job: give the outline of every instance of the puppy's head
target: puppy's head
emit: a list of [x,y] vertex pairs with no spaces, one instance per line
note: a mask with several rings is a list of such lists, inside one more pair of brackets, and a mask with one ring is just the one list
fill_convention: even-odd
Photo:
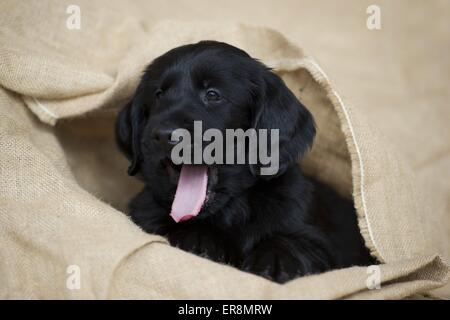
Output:
[[182,128],[194,135],[194,121],[201,121],[203,132],[211,128],[219,130],[226,137],[225,129],[268,129],[279,129],[279,169],[275,174],[268,176],[261,175],[261,167],[260,163],[232,164],[215,164],[206,166],[206,170],[196,170],[207,175],[207,196],[199,206],[203,207],[198,218],[205,217],[219,211],[231,198],[252,186],[259,179],[270,179],[284,173],[288,167],[295,164],[301,156],[311,145],[315,134],[314,122],[310,113],[296,98],[280,78],[259,62],[240,49],[224,43],[212,41],[203,41],[196,44],[185,45],[174,49],[155,59],[145,72],[133,98],[119,114],[116,127],[116,134],[118,145],[131,162],[128,171],[131,176],[138,173],[161,202],[171,206],[178,184],[190,182],[180,178],[181,166],[174,165],[170,155],[175,143],[171,138],[172,131]]

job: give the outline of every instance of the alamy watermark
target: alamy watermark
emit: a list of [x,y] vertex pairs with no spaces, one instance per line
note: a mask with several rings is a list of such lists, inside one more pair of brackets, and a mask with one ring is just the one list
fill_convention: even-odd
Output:
[[371,265],[367,267],[366,272],[368,276],[366,280],[366,285],[369,290],[380,289],[381,289],[381,271],[380,266],[376,265]]
[[380,30],[381,28],[381,8],[377,5],[372,4],[374,5],[369,5],[366,10],[366,13],[370,16],[368,16],[366,21],[366,25],[369,30]]
[[81,289],[81,270],[79,266],[77,265],[69,265],[66,270],[66,272],[68,276],[66,280],[66,288],[70,290],[77,290]]
[[77,5],[68,5],[66,9],[66,13],[69,15],[66,20],[66,27],[70,30],[80,30],[81,28],[81,10],[79,6]]
[[[273,175],[277,173],[279,169],[279,129],[257,129],[251,128],[244,131],[243,129],[226,129],[224,138],[223,132],[214,128],[207,129],[203,133],[201,121],[194,121],[194,138],[191,137],[191,132],[186,129],[180,128],[173,131],[171,135],[171,140],[178,142],[171,151],[171,159],[173,163],[177,165],[184,164],[261,164],[260,175]],[[203,142],[207,143],[203,149]]]

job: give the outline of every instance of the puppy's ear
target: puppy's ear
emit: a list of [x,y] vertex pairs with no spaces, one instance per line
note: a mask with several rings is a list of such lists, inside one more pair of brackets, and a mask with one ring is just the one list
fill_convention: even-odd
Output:
[[270,129],[279,129],[279,170],[275,175],[269,176],[261,175],[261,165],[250,165],[250,169],[253,174],[268,179],[283,174],[289,166],[297,162],[312,145],[316,131],[313,117],[309,111],[295,96],[289,89],[281,78],[269,70],[264,72],[264,84],[259,101],[254,111],[253,126],[257,131],[260,129],[267,129],[269,148],[271,143],[270,134]]
[[141,134],[145,123],[144,106],[143,98],[138,89],[132,101],[129,102],[120,112],[117,118],[115,132],[116,130],[116,140],[119,147],[126,156],[131,161],[128,171],[129,176],[137,174],[140,155],[140,146]]

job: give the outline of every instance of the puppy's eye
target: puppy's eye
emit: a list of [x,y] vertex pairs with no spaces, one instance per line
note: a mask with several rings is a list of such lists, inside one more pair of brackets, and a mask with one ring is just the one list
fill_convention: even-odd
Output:
[[208,101],[218,101],[222,98],[221,97],[218,91],[213,89],[208,89],[206,92],[205,96]]
[[162,89],[157,89],[155,93],[156,98],[158,99],[162,97],[163,93],[164,93]]

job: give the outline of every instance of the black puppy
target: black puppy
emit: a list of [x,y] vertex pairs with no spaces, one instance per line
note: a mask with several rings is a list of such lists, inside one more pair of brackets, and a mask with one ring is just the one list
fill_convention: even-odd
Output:
[[[259,62],[240,49],[227,44],[213,41],[202,42],[176,48],[155,59],[145,72],[132,100],[119,114],[116,127],[116,134],[118,145],[131,162],[128,172],[132,175],[139,173],[147,187],[130,202],[131,219],[147,232],[167,236],[171,244],[184,250],[258,274],[281,283],[300,276],[353,265],[366,265],[372,263],[357,227],[355,211],[351,202],[343,199],[327,187],[304,176],[297,163],[299,159],[311,146],[315,133],[315,125],[311,114],[296,98],[280,78]],[[230,129],[279,129],[279,169],[276,175],[261,176],[260,165],[210,165],[203,174],[207,176],[206,198],[202,198],[201,208],[197,216],[189,220],[176,223],[170,215],[176,192],[190,192],[181,188],[180,167],[173,164],[169,155],[173,144],[170,136],[174,129],[183,128],[192,132],[194,120],[202,120],[203,128]]]

